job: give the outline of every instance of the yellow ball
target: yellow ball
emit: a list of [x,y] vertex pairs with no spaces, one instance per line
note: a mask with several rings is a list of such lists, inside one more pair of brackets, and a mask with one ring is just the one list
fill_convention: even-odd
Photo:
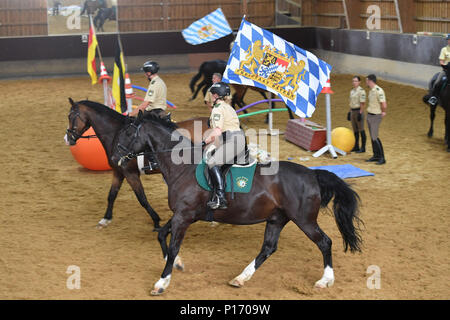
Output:
[[343,127],[338,127],[334,129],[333,129],[331,133],[331,135],[332,145],[341,150],[346,152],[350,152],[353,148],[355,145],[355,137],[353,131],[347,128]]

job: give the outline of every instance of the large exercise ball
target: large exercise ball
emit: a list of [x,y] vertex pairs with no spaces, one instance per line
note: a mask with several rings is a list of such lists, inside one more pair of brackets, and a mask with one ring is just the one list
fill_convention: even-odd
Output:
[[338,127],[334,129],[333,129],[331,133],[331,135],[332,145],[341,150],[346,152],[350,152],[353,148],[355,145],[355,137],[353,131],[347,128],[343,127]]
[[[91,170],[102,171],[111,169],[103,146],[97,137],[92,137],[90,138],[82,138],[78,139],[76,144],[70,147],[70,151],[77,162],[84,167]],[[82,136],[95,135],[95,132],[91,126]]]

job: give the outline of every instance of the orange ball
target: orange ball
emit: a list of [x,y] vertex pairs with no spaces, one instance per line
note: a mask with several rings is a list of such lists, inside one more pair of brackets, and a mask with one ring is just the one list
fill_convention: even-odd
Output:
[[[78,139],[76,144],[70,147],[70,151],[77,162],[84,167],[91,170],[101,171],[105,170],[109,170],[113,169],[109,165],[105,150],[104,150],[103,146],[97,137],[91,138],[82,138]],[[91,126],[82,136],[95,135],[95,132]]]
[[351,151],[355,145],[355,137],[353,131],[347,128],[343,127],[338,127],[334,129],[333,129],[331,133],[331,135],[332,145],[347,153]]

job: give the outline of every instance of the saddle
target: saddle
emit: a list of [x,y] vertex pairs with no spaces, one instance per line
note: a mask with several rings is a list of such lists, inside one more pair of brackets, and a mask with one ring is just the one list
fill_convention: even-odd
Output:
[[[236,156],[233,164],[225,164],[221,166],[221,171],[223,179],[225,183],[225,192],[231,192],[233,197],[234,192],[242,193],[246,193],[250,192],[256,167],[256,159],[251,157],[247,148],[246,147],[245,154],[244,163],[236,164],[237,158]],[[211,191],[213,187],[209,173],[208,167],[204,161],[204,160],[196,167],[196,176],[197,182],[204,190]]]

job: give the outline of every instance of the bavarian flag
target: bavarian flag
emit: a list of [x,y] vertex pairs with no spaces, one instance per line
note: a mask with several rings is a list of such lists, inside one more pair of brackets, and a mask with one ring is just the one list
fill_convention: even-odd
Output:
[[96,59],[95,60],[96,53],[96,49],[98,44],[95,33],[93,24],[91,20],[92,20],[91,15],[90,18],[90,25],[88,43],[87,65],[87,71],[89,74],[91,78],[92,82],[92,84],[96,84],[97,82]]
[[313,54],[243,19],[236,37],[223,77],[224,82],[233,83],[258,87],[276,94],[283,100],[286,105],[300,117],[310,117],[314,113],[317,98],[330,76],[331,66],[318,58]]
[[193,23],[187,28],[182,31],[182,35],[187,42],[193,45],[196,45],[211,41],[216,40],[225,36],[233,32],[229,25],[221,9],[219,7],[218,9],[204,17],[198,20]]
[[112,93],[114,100],[114,108],[117,112],[122,113],[127,112],[127,107],[125,91],[125,65],[123,55],[120,44],[118,39],[116,49],[114,64],[113,78],[112,83]]

